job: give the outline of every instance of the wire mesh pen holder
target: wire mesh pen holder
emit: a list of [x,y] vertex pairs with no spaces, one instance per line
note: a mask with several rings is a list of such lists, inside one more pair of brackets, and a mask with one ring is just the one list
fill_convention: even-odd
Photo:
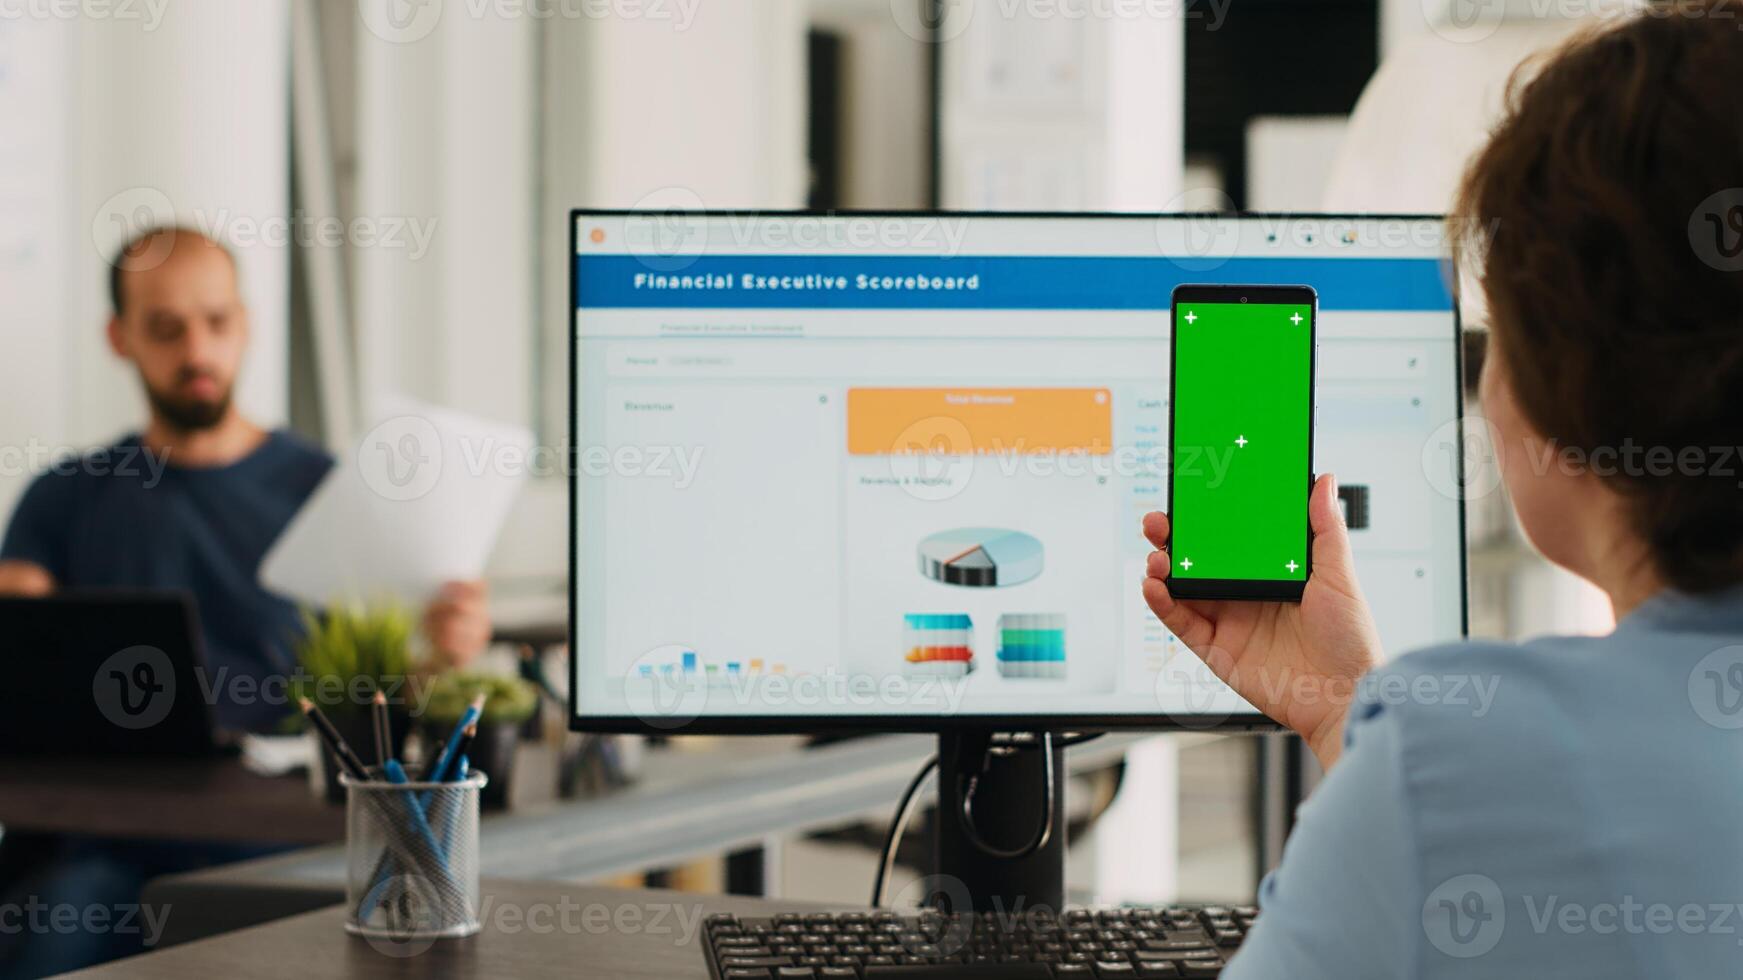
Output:
[[347,931],[360,935],[399,940],[421,938],[458,938],[479,931],[479,815],[481,791],[488,781],[485,773],[474,771],[464,781],[389,783],[374,769],[368,783],[341,774],[347,797]]

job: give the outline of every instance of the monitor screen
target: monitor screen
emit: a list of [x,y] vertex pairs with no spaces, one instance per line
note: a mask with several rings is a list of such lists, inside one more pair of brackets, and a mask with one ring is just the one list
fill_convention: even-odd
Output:
[[[573,726],[591,730],[763,732],[828,729],[1254,727],[1265,721],[1178,642],[1144,604],[1139,587],[1149,550],[1139,518],[1166,507],[1170,292],[1180,283],[1309,284],[1319,296],[1315,470],[1336,472],[1361,579],[1389,653],[1462,636],[1465,620],[1458,323],[1447,283],[1443,222],[1432,218],[580,212],[573,214],[571,428]],[[1229,384],[1243,384],[1241,364],[1229,364]]]

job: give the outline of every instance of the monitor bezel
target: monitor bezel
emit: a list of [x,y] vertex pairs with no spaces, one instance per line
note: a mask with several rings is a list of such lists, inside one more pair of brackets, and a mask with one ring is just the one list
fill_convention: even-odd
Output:
[[[964,731],[1065,731],[1086,733],[1128,731],[1239,733],[1283,731],[1285,727],[1262,713],[1152,714],[1043,714],[867,715],[829,714],[791,715],[701,715],[667,727],[635,715],[581,715],[576,667],[578,628],[575,601],[578,578],[578,396],[576,312],[579,308],[578,229],[584,218],[625,218],[649,211],[631,208],[572,208],[569,212],[567,274],[570,288],[564,315],[568,387],[567,413],[568,579],[566,586],[568,657],[568,728],[572,731],[603,734],[682,735],[762,735],[876,733],[937,734]],[[1166,219],[1291,220],[1447,221],[1442,214],[1317,212],[1079,212],[835,209],[727,209],[703,212],[706,217],[751,220],[762,218],[859,218],[882,219],[952,217],[956,218],[1161,221]],[[1462,446],[1466,387],[1461,314],[1454,289],[1453,332],[1456,437]],[[1469,633],[1469,590],[1466,504],[1462,494],[1457,500],[1459,544],[1460,637]],[[1455,453],[1457,486],[1465,485],[1464,453]]]

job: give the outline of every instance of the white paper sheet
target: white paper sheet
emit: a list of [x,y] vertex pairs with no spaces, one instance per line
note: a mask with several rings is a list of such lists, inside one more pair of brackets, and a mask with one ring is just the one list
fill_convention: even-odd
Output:
[[499,424],[404,398],[383,399],[373,416],[377,421],[351,453],[340,459],[268,552],[260,567],[263,586],[299,602],[323,606],[343,601],[398,601],[416,610],[426,604],[444,581],[479,579],[510,507],[524,482],[531,461],[532,435],[523,428]]

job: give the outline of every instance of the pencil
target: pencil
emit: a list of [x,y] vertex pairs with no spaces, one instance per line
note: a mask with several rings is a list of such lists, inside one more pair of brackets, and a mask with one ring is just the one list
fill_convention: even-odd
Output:
[[473,722],[465,728],[454,751],[455,762],[451,769],[451,781],[462,781],[466,779],[468,762],[467,754],[475,738],[477,731],[477,723]]
[[386,696],[381,690],[374,692],[372,712],[375,746],[379,765],[385,765],[392,756],[390,729],[390,721]]
[[369,778],[366,768],[331,723],[312,701],[305,697],[299,700],[302,711],[319,733],[342,768],[355,779],[366,782]]
[[425,774],[425,780],[431,782],[444,782],[446,773],[456,758],[456,748],[467,727],[474,724],[479,720],[486,698],[485,694],[481,693],[474,697],[439,753],[434,763]]

